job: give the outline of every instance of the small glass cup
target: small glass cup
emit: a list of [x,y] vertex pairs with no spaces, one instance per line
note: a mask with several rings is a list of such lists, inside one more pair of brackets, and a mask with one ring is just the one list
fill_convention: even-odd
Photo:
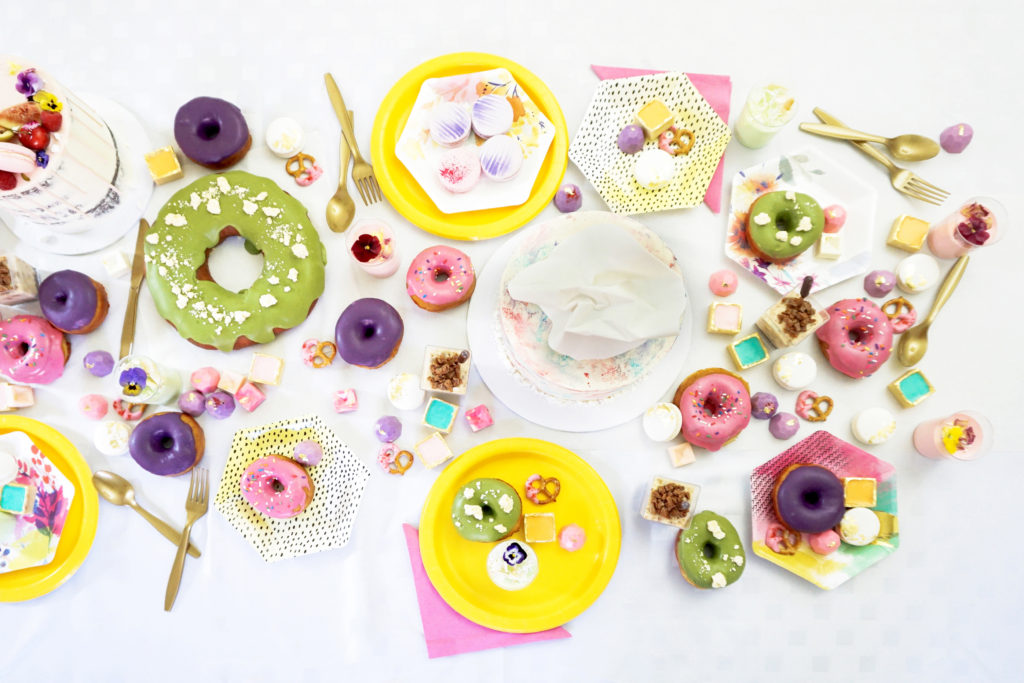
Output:
[[[1007,220],[1007,212],[1001,203],[993,198],[980,196],[968,199],[954,212],[939,222],[932,225],[927,236],[929,250],[938,258],[956,258],[982,246],[989,246],[999,241],[1005,232]],[[971,231],[971,213],[975,213],[975,220],[987,225],[988,236],[979,244],[971,242],[960,233],[959,226],[965,223],[965,229]],[[971,210],[975,205],[981,209]]]
[[349,229],[346,242],[349,254],[364,271],[375,277],[382,278],[389,277],[397,271],[400,263],[397,257],[394,233],[388,224],[378,219],[362,219]]
[[[921,455],[933,459],[954,459],[968,461],[980,458],[991,449],[992,429],[991,421],[977,412],[964,410],[947,417],[923,422],[914,429],[913,440],[915,448]],[[956,428],[961,431],[948,431]]]
[[795,100],[789,90],[783,86],[775,84],[755,86],[750,92],[740,115],[734,127],[737,140],[746,147],[753,149],[764,147],[794,116],[796,112]]
[[130,355],[120,360],[115,368],[114,375],[119,384],[120,398],[128,402],[156,405],[167,403],[177,396],[181,388],[181,378],[178,372],[157,363],[148,357],[140,355]]

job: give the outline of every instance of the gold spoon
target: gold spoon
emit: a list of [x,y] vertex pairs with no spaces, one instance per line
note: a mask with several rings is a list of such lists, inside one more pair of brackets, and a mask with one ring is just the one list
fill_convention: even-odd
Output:
[[815,134],[840,139],[865,142],[873,142],[885,145],[895,159],[906,161],[919,161],[933,158],[939,153],[940,147],[936,141],[920,135],[906,134],[891,138],[887,138],[850,129],[846,127],[815,123],[801,123],[799,129]]
[[937,294],[936,298],[928,315],[920,324],[902,334],[897,349],[897,355],[900,362],[905,366],[909,367],[918,363],[926,353],[928,346],[927,332],[930,326],[957,286],[969,261],[969,255],[960,256],[945,278]]
[[[337,233],[342,233],[346,231],[352,221],[355,210],[355,204],[347,189],[347,171],[351,157],[351,153],[346,141],[343,136],[340,147],[339,163],[340,169],[338,189],[328,202],[326,210],[326,218],[329,229]],[[353,111],[349,110],[350,118],[354,117]]]
[[[132,483],[115,473],[101,470],[94,473],[92,479],[95,487],[100,495],[109,502],[116,505],[127,505],[136,511],[165,537],[176,545],[180,543],[181,533],[143,508],[135,501]],[[198,558],[201,553],[191,542],[188,551],[191,556]]]

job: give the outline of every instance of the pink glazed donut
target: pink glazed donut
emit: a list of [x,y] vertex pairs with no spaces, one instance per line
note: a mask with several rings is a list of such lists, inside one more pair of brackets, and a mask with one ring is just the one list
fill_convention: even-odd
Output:
[[716,451],[734,438],[748,425],[751,418],[751,402],[748,385],[744,380],[726,370],[719,368],[709,368],[690,375],[679,386],[672,401],[679,406],[682,413],[682,434],[685,440],[693,445]]
[[865,298],[839,300],[828,309],[829,320],[815,332],[822,351],[834,369],[852,378],[868,377],[881,367],[889,357],[892,349],[893,333],[889,318],[877,305]]
[[70,346],[64,334],[42,317],[30,315],[19,315],[5,321],[0,321],[0,372],[14,382],[32,384],[49,384],[62,376],[67,359],[70,353]]
[[407,272],[407,293],[416,305],[426,310],[436,312],[457,306],[469,299],[475,289],[475,272],[469,256],[457,249],[442,245],[437,245],[421,251],[413,260]]
[[269,455],[256,460],[245,469],[240,484],[243,497],[259,512],[275,519],[286,519],[294,517],[303,512],[313,499],[314,484],[303,466],[292,460],[279,455]]

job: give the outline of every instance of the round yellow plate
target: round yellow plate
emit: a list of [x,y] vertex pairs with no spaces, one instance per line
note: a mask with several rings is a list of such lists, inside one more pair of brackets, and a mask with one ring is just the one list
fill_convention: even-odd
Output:
[[[551,201],[561,182],[567,166],[569,140],[564,116],[554,96],[542,80],[520,65],[507,59],[484,53],[463,52],[441,56],[423,63],[406,74],[393,86],[380,105],[374,122],[371,141],[371,154],[375,175],[384,194],[395,209],[417,227],[441,237],[460,240],[476,240],[493,238],[516,230],[534,217]],[[528,201],[518,206],[448,214],[441,213],[395,154],[395,148],[423,83],[427,79],[489,70],[494,68],[507,68],[541,111],[554,125],[556,131]]]
[[98,521],[98,495],[91,481],[92,471],[73,444],[53,428],[36,420],[15,416],[0,416],[0,434],[18,431],[25,432],[51,462],[74,484],[76,490],[53,561],[45,565],[0,574],[0,602],[17,602],[39,597],[59,587],[81,566],[93,543]]
[[[421,555],[429,578],[441,596],[454,610],[475,623],[503,632],[535,632],[561,626],[586,610],[600,596],[615,570],[621,544],[621,531],[617,507],[609,490],[595,470],[575,454],[556,444],[536,439],[512,438],[488,442],[466,451],[442,472],[430,491],[421,516],[419,534]],[[534,582],[524,589],[510,593],[492,583],[486,572],[486,557],[494,544],[473,542],[461,538],[450,519],[451,504],[459,487],[471,480],[483,477],[499,478],[515,486],[521,493],[527,476],[535,473],[560,479],[562,489],[555,503],[539,506],[522,497],[524,513],[553,512],[558,528],[574,522],[586,530],[586,542],[581,550],[571,553],[560,548],[557,542],[529,544],[537,553],[540,571]],[[522,530],[511,538],[524,539]]]

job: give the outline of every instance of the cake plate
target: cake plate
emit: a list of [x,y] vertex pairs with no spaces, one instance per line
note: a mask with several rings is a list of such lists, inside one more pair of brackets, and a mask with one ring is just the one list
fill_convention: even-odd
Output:
[[136,227],[138,220],[144,213],[153,190],[153,181],[143,156],[151,149],[149,137],[137,117],[118,103],[99,95],[87,94],[82,97],[109,126],[117,145],[120,165],[115,183],[121,195],[121,200],[115,209],[99,217],[84,219],[73,224],[75,232],[54,231],[50,226],[34,223],[11,213],[1,212],[0,218],[21,241],[30,247],[44,252],[62,255],[76,255],[94,252],[111,245]]
[[[691,344],[692,328],[692,306],[686,307],[677,337],[671,348],[638,383],[603,399],[583,401],[564,400],[551,396],[529,384],[512,368],[510,360],[506,357],[499,315],[502,276],[511,257],[530,234],[528,229],[521,231],[499,248],[479,273],[475,292],[469,303],[467,322],[467,336],[476,369],[494,396],[521,417],[538,425],[569,432],[597,431],[617,426],[638,417],[651,405],[663,400],[681,379],[680,374]],[[610,221],[619,218],[609,213]]]

